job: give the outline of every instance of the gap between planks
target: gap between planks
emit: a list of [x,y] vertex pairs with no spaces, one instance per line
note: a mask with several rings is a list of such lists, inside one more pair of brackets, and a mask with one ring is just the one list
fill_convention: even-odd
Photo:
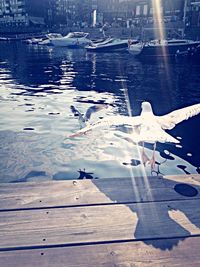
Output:
[[138,240],[175,237],[183,237],[200,235],[200,221],[199,214],[200,200],[193,199],[192,201],[180,201],[156,203],[141,203],[126,205],[119,204],[110,206],[86,207],[63,209],[56,209],[43,212],[42,210],[34,211],[8,212],[0,215],[0,220],[1,229],[0,238],[0,248],[29,247],[68,244],[76,244],[113,241]]
[[152,202],[185,200],[190,198],[181,195],[174,191],[174,186],[178,183],[186,183],[196,188],[199,194],[191,199],[196,199],[200,198],[200,175],[186,175],[182,176],[152,177],[145,178],[143,177],[137,177],[133,179],[129,178],[124,178],[92,180],[81,180],[55,181],[36,183],[0,184],[0,211],[9,211],[38,209],[55,208],[63,208],[72,207],[115,204],[118,203],[123,204]]
[[159,240],[155,241],[154,246],[141,241],[133,242],[126,242],[111,244],[103,244],[84,246],[56,248],[43,249],[29,250],[0,252],[0,267],[33,267],[37,266],[48,267],[98,267],[137,267],[162,266],[169,267],[174,266],[183,267],[181,266],[194,267],[199,266],[200,258],[199,249],[200,237],[194,237],[192,238],[187,238],[184,240]]

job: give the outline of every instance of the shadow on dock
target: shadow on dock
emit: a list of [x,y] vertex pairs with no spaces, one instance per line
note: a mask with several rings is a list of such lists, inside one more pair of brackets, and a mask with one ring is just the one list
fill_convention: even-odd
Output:
[[[139,178],[130,180],[129,186],[133,188],[133,193],[136,197],[136,204],[131,204],[127,203],[126,205],[132,212],[137,214],[138,220],[133,238],[139,240],[158,249],[165,250],[171,250],[187,237],[191,236],[191,234],[195,232],[196,228],[200,228],[200,220],[196,220],[198,215],[195,209],[192,210],[180,200],[179,202],[181,195],[186,200],[192,200],[192,197],[199,197],[200,187],[195,184],[185,184],[160,177],[161,184],[159,185],[157,189],[151,190],[155,185],[154,177],[149,178],[141,177]],[[110,187],[106,188],[104,183],[101,183],[101,180],[92,180],[92,183],[104,194],[115,203],[122,203],[124,197],[120,192],[117,195]],[[177,195],[177,199],[162,201],[167,197],[163,191],[162,184],[171,189],[171,195]],[[183,227],[181,223],[186,222]],[[126,196],[127,200],[131,196]],[[188,225],[192,223],[192,228]],[[170,231],[172,235],[168,235]]]

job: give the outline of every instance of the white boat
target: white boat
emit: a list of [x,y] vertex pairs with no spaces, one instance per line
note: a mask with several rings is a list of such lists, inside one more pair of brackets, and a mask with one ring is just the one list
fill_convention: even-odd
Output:
[[29,44],[50,44],[50,40],[53,38],[63,37],[62,36],[62,35],[58,33],[49,33],[47,34],[46,34],[42,36],[37,38],[38,37],[32,37],[34,38],[24,40],[23,42]]
[[128,47],[128,41],[127,39],[125,40],[114,38],[107,38],[106,40],[99,42],[93,42],[88,46],[86,46],[86,49],[89,51],[111,51],[126,50]]
[[39,45],[51,45],[51,40],[57,38],[62,38],[63,36],[61,34],[57,33],[48,33],[50,34],[46,34],[44,39],[43,40],[38,42]]
[[23,41],[24,43],[33,45],[34,43],[34,45],[39,43],[40,42],[44,41],[43,40],[43,38],[30,38],[32,39],[27,39]]
[[70,32],[69,34],[63,37],[57,38],[51,38],[50,40],[50,44],[55,45],[53,46],[66,47],[76,48],[81,47],[85,47],[85,46],[90,44],[91,42],[91,41],[88,37],[89,34],[88,33],[80,32]]
[[131,44],[128,49],[129,52],[135,56],[174,56],[179,52],[183,52],[188,50],[189,49],[197,47],[200,43],[200,42],[196,42],[191,40],[183,39],[173,39],[169,40],[153,40],[149,42],[142,42],[135,44]]

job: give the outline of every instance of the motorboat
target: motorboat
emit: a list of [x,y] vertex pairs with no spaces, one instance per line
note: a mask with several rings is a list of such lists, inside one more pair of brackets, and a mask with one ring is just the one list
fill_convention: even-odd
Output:
[[46,34],[43,40],[38,42],[39,45],[51,45],[51,40],[57,38],[61,38],[63,37],[62,34],[58,33],[48,33],[50,34]]
[[43,41],[43,38],[30,38],[32,39],[27,39],[23,41],[24,43],[33,45],[34,44],[38,44],[38,43]]
[[51,38],[50,40],[50,44],[54,46],[63,47],[69,47],[74,48],[85,47],[85,46],[90,44],[91,42],[91,41],[88,37],[89,33],[81,32],[71,32],[66,35],[66,36],[58,38]]
[[62,37],[62,35],[58,33],[49,33],[47,34],[46,34],[40,37],[35,37],[27,39],[22,42],[24,42],[28,44],[39,44],[46,45],[50,44],[50,40],[53,38],[58,38]]
[[196,48],[200,43],[199,41],[195,41],[184,39],[172,39],[170,40],[154,40],[147,42],[140,42],[135,44],[131,44],[128,49],[129,52],[135,56],[174,56],[179,52],[181,53],[188,50],[189,49]]
[[89,51],[104,51],[102,52],[108,51],[112,51],[127,50],[128,46],[129,39],[128,41],[126,38],[126,40],[114,38],[108,38],[104,40],[99,42],[92,42],[90,45],[86,46],[86,49]]

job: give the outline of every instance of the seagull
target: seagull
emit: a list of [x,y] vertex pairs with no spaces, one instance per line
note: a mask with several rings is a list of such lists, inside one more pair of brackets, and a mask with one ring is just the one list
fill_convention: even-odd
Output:
[[90,125],[89,121],[91,117],[92,113],[98,112],[99,111],[103,109],[103,108],[107,108],[108,106],[106,104],[102,104],[100,105],[94,105],[88,108],[85,114],[83,115],[75,106],[71,105],[70,108],[72,112],[75,115],[73,116],[78,116],[80,127],[82,129]]
[[[142,102],[141,108],[142,110],[139,116],[130,117],[122,115],[110,116],[106,117],[95,122],[90,124],[89,121],[86,126],[70,136],[70,137],[74,137],[86,134],[89,132],[103,127],[104,128],[123,125],[133,128],[133,133],[131,136],[133,142],[138,143],[142,142],[143,146],[142,157],[143,162],[145,165],[148,161],[153,169],[155,165],[155,151],[157,142],[166,143],[177,143],[181,142],[169,134],[164,131],[166,130],[170,130],[174,128],[177,124],[194,116],[200,114],[200,103],[176,110],[173,111],[165,115],[159,116],[154,115],[151,103],[144,101],[146,102]],[[144,142],[153,144],[153,155],[150,161],[144,152]],[[94,108],[86,113],[89,112],[90,116],[94,109],[95,112],[99,110]],[[87,119],[87,115],[83,118]]]

